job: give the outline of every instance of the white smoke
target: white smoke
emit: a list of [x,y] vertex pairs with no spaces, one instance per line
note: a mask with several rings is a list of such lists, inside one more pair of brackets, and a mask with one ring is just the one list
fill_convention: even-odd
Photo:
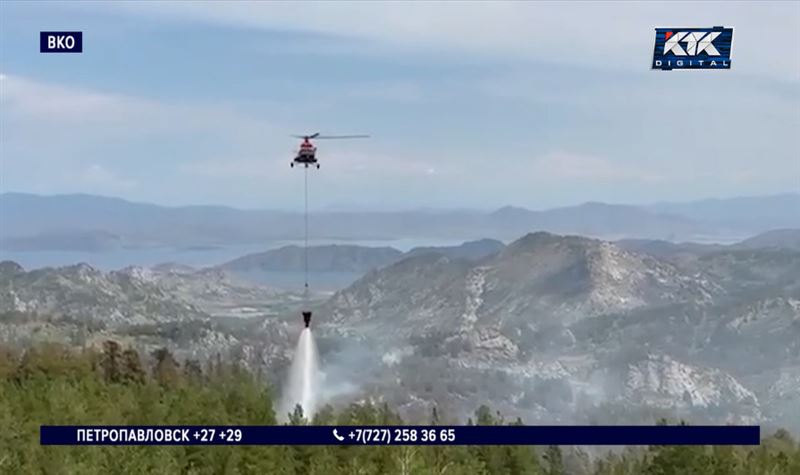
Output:
[[319,369],[319,359],[315,342],[310,328],[305,328],[300,335],[281,401],[279,405],[279,419],[285,420],[298,404],[302,407],[305,416],[308,420],[313,416],[317,408],[318,401],[320,376]]

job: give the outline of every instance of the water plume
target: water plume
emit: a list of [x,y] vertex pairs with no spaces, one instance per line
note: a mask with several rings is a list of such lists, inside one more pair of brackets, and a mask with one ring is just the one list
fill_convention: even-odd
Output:
[[285,419],[289,413],[293,412],[295,406],[300,405],[306,418],[311,420],[317,408],[319,389],[319,360],[316,345],[310,328],[304,328],[300,335],[281,400],[279,417]]

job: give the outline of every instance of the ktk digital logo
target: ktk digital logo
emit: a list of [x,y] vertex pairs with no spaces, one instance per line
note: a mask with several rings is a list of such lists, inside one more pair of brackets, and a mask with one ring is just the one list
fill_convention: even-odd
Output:
[[733,29],[719,26],[711,28],[656,28],[656,35],[652,69],[668,70],[679,69],[731,69],[731,52]]

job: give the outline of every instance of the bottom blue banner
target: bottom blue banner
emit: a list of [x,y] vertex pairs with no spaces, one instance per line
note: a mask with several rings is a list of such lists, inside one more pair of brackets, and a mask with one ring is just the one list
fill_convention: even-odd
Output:
[[513,425],[509,426],[40,426],[40,445],[758,445],[760,441],[760,428],[755,426],[530,426]]

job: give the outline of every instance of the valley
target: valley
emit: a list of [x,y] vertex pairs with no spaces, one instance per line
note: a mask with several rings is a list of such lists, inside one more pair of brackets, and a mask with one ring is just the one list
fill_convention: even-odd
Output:
[[[681,245],[679,253],[662,253],[659,243],[616,243],[590,238],[535,232],[504,245],[493,241],[401,252],[386,248],[314,247],[312,265],[319,270],[357,270],[356,281],[338,290],[311,294],[323,374],[322,399],[335,405],[355,401],[388,402],[410,418],[427,414],[434,405],[454,417],[464,417],[484,403],[531,423],[642,423],[658,417],[681,417],[692,421],[758,423],[800,428],[795,408],[800,400],[800,253],[787,244],[713,246]],[[302,295],[243,278],[237,271],[259,268],[289,271],[297,265],[294,248],[243,257],[221,266],[198,269],[172,264],[104,272],[85,265],[26,270],[11,261],[0,264],[0,337],[5,344],[22,345],[41,340],[96,347],[113,338],[146,354],[165,346],[181,360],[235,359],[280,385],[302,324],[298,319]]]

